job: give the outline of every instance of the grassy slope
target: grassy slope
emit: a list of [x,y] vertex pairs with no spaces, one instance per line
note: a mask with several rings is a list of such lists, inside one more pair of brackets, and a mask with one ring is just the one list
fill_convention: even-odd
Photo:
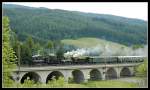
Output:
[[119,48],[123,48],[122,47],[130,49],[126,46],[121,44],[120,44],[109,41],[103,40],[104,39],[92,38],[87,37],[83,38],[80,38],[75,40],[71,39],[65,39],[60,41],[65,44],[77,46],[77,47],[81,48],[85,47],[86,48],[93,47],[99,45],[104,46],[102,47],[109,46],[112,48],[117,48],[115,49]]
[[112,87],[121,88],[126,88],[126,87],[130,88],[137,87],[137,84],[136,83],[132,83],[120,81],[114,80],[110,80],[106,81],[92,81],[84,84],[80,84],[84,86],[83,87],[89,88],[87,87],[92,88],[114,88]]

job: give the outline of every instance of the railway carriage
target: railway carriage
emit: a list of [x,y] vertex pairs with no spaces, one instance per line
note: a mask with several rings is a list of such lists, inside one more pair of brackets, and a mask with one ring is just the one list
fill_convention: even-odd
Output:
[[49,56],[35,56],[34,55],[33,60],[35,64],[40,64],[44,65],[43,63],[50,65],[69,65],[74,64],[72,65],[81,64],[114,64],[121,63],[119,64],[124,63],[136,63],[143,62],[145,58],[146,57],[140,56],[88,56],[76,57],[64,58],[58,59],[57,56],[47,55]]

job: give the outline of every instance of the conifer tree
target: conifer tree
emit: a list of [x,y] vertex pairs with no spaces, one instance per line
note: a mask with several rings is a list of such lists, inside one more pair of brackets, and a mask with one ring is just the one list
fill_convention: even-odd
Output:
[[10,30],[11,30],[9,26],[9,21],[8,17],[3,17],[3,22],[2,26],[3,24],[2,30],[3,28],[2,33],[2,67],[3,71],[2,72],[3,78],[2,82],[3,80],[3,87],[12,87],[13,81],[10,79],[11,75],[12,69],[15,68],[16,65],[15,64],[16,57],[13,50],[10,45]]

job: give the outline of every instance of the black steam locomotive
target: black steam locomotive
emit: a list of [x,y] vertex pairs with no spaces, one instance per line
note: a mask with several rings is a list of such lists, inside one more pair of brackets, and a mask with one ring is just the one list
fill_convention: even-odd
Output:
[[63,57],[61,59],[59,58],[58,60],[57,56],[53,55],[48,55],[50,56],[34,56],[33,59],[33,63],[36,65],[71,65],[86,64],[108,64],[123,63],[136,63],[143,62],[146,57],[140,56],[92,56],[94,57],[90,56],[74,57],[67,58]]

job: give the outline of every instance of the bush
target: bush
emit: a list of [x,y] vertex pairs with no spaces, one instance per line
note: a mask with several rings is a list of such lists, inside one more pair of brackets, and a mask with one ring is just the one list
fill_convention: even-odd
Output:
[[136,68],[136,76],[141,77],[142,77],[142,80],[139,81],[138,86],[141,87],[147,87],[148,83],[148,77],[147,79],[148,70],[147,72],[148,66],[148,60],[146,58],[143,63]]
[[32,80],[25,80],[23,84],[21,85],[24,87],[34,87],[35,86],[35,82]]
[[143,63],[136,68],[136,76],[148,77],[147,76],[147,72],[148,60],[146,58]]
[[64,82],[64,78],[63,77],[59,77],[57,81],[54,77],[51,81],[48,81],[47,87],[53,87],[51,88],[56,87],[63,87],[65,83]]

